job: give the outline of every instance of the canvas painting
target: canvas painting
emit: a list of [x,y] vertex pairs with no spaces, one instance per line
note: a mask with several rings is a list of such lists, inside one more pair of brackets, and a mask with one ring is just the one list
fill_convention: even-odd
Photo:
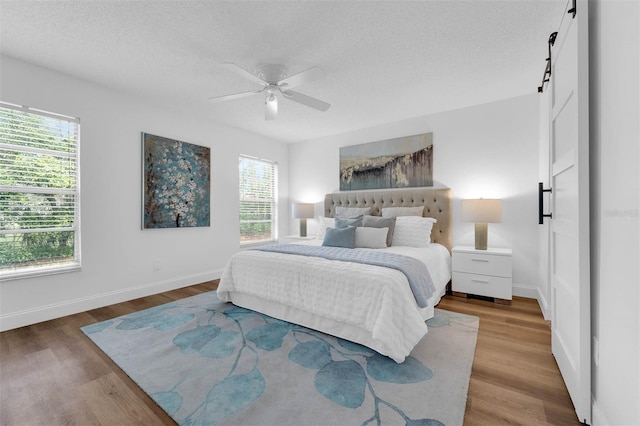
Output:
[[143,158],[143,229],[162,228],[205,227],[210,225],[210,148],[179,141],[142,132]]
[[433,150],[432,133],[415,135],[340,148],[340,191],[355,190],[433,186]]

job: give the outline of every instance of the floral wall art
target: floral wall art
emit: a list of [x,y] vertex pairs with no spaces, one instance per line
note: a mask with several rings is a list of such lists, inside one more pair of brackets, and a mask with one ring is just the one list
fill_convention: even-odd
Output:
[[355,190],[433,186],[433,150],[432,133],[421,134],[344,147],[340,147],[340,191]]
[[160,228],[205,227],[210,225],[210,148],[179,141],[142,132],[143,160],[143,229]]

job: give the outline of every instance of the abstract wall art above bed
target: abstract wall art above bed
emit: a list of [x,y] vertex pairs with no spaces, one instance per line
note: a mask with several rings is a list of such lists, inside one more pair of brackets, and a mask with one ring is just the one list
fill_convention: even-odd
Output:
[[344,147],[340,147],[340,191],[372,189],[433,186],[433,133],[424,133],[426,134],[415,135]]
[[142,229],[158,228],[205,227],[210,226],[210,148],[187,143],[142,132],[143,183],[142,192],[143,204]]

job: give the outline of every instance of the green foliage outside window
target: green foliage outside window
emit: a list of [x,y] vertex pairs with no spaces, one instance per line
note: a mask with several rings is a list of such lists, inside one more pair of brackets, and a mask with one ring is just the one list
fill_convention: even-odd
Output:
[[76,184],[77,144],[77,123],[47,115],[27,112],[23,109],[14,109],[1,105],[0,113],[0,272],[8,270],[13,271],[26,267],[58,265],[76,262],[76,232],[75,228],[77,196]]
[[277,165],[272,162],[245,157],[240,157],[239,169],[240,173],[240,243],[247,243],[265,241],[271,241],[275,239],[276,183]]

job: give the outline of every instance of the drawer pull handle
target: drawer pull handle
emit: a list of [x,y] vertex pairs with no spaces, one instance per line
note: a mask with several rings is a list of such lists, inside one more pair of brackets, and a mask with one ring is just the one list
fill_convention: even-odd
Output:
[[479,259],[473,258],[470,260],[477,262],[489,262],[489,260],[487,259]]
[[487,284],[490,282],[485,280],[472,279],[471,281],[474,282]]

